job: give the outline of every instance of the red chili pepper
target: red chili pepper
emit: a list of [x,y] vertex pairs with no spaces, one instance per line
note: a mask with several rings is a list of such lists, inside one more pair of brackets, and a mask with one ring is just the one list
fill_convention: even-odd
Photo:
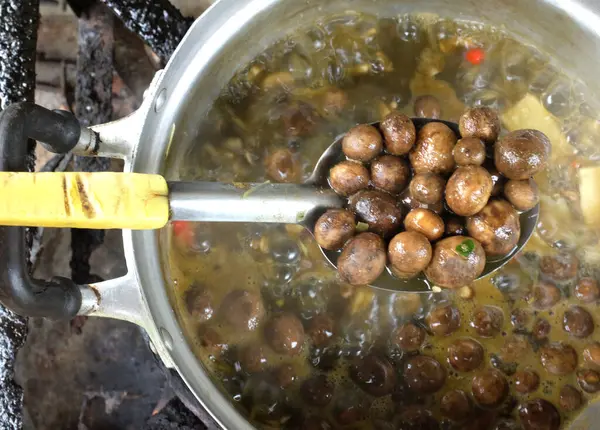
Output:
[[472,48],[468,50],[467,51],[465,55],[465,59],[470,63],[474,65],[478,65],[482,63],[485,59],[486,53],[485,55],[485,51],[481,48]]
[[195,233],[192,227],[191,223],[184,221],[173,221],[172,224],[173,232],[176,238],[181,241],[182,244],[188,247],[192,245]]

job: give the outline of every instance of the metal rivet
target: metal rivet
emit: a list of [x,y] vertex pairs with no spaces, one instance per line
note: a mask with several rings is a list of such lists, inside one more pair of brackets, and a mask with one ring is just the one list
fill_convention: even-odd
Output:
[[166,93],[166,89],[164,88],[162,89],[161,89],[156,98],[155,103],[155,112],[157,112],[158,113],[163,106],[166,100],[167,95]]
[[153,342],[150,340],[149,339],[148,345],[150,350],[153,354],[158,355],[158,354],[155,347]]
[[173,339],[169,332],[165,329],[161,327],[159,330],[161,338],[166,348],[170,351],[173,349]]

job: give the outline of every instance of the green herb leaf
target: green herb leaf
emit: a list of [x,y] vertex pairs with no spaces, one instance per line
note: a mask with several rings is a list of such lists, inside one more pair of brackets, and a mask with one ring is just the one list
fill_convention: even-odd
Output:
[[360,232],[364,232],[368,230],[369,229],[369,225],[367,223],[359,222],[358,222],[356,226],[356,231],[360,233]]
[[467,258],[473,253],[475,248],[475,244],[473,240],[471,239],[466,239],[459,245],[455,248],[456,252],[460,255],[465,258]]

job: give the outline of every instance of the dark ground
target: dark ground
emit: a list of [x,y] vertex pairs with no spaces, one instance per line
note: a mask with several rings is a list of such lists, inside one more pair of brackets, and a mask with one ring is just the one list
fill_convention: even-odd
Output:
[[[136,325],[124,322],[99,318],[77,319],[71,322],[55,322],[37,318],[30,320],[30,331],[25,345],[19,353],[16,369],[17,382],[25,389],[25,407],[30,418],[29,428],[38,430],[51,429],[140,429],[164,396],[166,401],[172,394],[166,385],[164,376]],[[66,232],[55,230],[45,232],[47,243],[35,275],[46,278],[50,273],[49,267],[62,270],[51,270],[56,274],[67,274],[70,255],[68,248],[70,239]],[[108,279],[125,273],[120,232],[108,232],[104,245],[94,253],[92,263],[92,271]],[[96,408],[103,408],[105,412],[99,414]]]
[[[29,319],[30,332],[25,345],[20,351],[16,365],[16,379],[25,391],[25,430],[99,430],[142,429],[155,411],[163,408],[172,397],[173,393],[137,327],[129,323],[98,318],[79,318],[71,322],[56,322],[40,319]],[[66,60],[71,65],[77,51],[77,19],[68,11],[64,12],[60,1],[56,6],[45,5],[42,9],[42,26],[39,36],[38,49],[48,58]],[[44,280],[54,276],[70,276],[69,262],[71,258],[69,230],[56,230],[46,229],[43,234],[42,248],[36,265],[35,276]],[[106,280],[126,273],[120,231],[107,232],[104,244],[92,254],[90,271]],[[50,108],[58,108],[67,104],[64,94],[55,89],[39,84],[36,93],[36,102]],[[173,1],[187,15],[196,15],[208,5],[206,0]],[[130,110],[130,106],[125,103],[115,110],[116,117]],[[48,159],[48,155],[38,149],[38,168]],[[133,82],[133,92],[137,94],[145,82]],[[171,413],[170,404],[164,412]],[[152,73],[139,74],[151,77]],[[41,70],[38,66],[38,82]]]

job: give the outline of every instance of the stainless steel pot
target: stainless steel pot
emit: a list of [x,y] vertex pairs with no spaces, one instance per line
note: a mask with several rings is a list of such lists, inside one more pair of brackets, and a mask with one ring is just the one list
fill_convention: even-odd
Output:
[[[600,94],[600,80],[596,79],[600,66],[600,2],[595,0],[278,0],[220,0],[195,22],[165,69],[157,73],[139,110],[125,119],[91,128],[94,133],[83,131],[75,148],[77,153],[125,159],[125,171],[164,174],[166,156],[178,146],[169,147],[171,133],[192,117],[198,118],[204,116],[219,93],[240,66],[262,51],[269,44],[292,30],[327,14],[353,9],[383,15],[423,12],[488,23],[505,28],[508,32],[546,52],[557,61],[561,69],[583,80],[592,94]],[[139,325],[147,331],[154,349],[167,366],[176,370],[207,409],[223,427],[231,429],[252,428],[211,381],[208,375],[189,347],[168,298],[169,274],[165,272],[160,244],[160,234],[150,231],[123,231],[123,238],[128,270],[127,276],[93,285],[79,287],[82,301],[77,314],[122,319]],[[572,428],[592,428],[588,420],[600,410],[592,404]],[[11,301],[1,295],[2,301],[10,305]],[[5,277],[4,282],[13,282],[12,276]]]

